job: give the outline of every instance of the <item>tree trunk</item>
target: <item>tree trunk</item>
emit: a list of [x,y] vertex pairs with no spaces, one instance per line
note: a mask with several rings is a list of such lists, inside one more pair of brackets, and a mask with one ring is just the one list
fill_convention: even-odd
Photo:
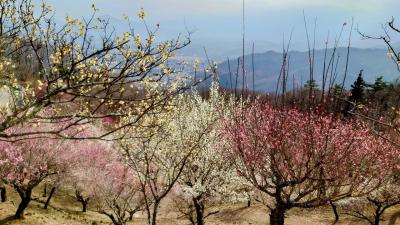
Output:
[[380,220],[382,215],[384,211],[385,210],[380,210],[383,208],[380,206],[379,205],[377,209],[376,209],[374,221],[374,225],[378,225],[380,224]]
[[137,211],[131,211],[130,210],[129,215],[128,221],[132,221],[133,219],[133,217],[136,212]]
[[82,212],[87,212],[87,208],[88,200],[83,200],[82,202],[81,200],[82,208]]
[[46,201],[44,207],[44,209],[47,209],[51,199],[56,189],[57,188],[53,187],[52,188]]
[[195,208],[196,216],[196,224],[199,225],[204,225],[204,205],[203,200],[201,196],[197,196],[199,197],[193,198],[193,203]]
[[19,189],[17,189],[18,194],[19,193],[21,200],[21,201],[18,207],[15,215],[15,219],[23,219],[24,217],[24,212],[25,210],[28,206],[31,199],[32,191],[32,189],[23,190]]
[[79,191],[77,191],[75,192],[77,200],[82,204],[82,212],[86,212],[87,211],[87,207],[88,201],[91,199],[89,198],[84,198]]
[[42,197],[46,197],[47,195],[47,185],[45,182],[43,190],[43,194]]
[[276,208],[271,210],[270,215],[270,225],[284,225],[285,209],[283,207],[277,206]]
[[1,202],[6,202],[7,199],[6,194],[6,188],[4,187],[0,187],[0,194]]
[[380,219],[376,217],[375,218],[374,225],[380,225]]
[[153,205],[153,207],[149,213],[150,217],[149,215],[149,222],[148,220],[149,225],[156,225],[158,210],[160,202],[159,201],[155,201]]
[[111,222],[115,225],[124,225],[125,223],[116,219],[114,216],[115,215],[109,214],[105,214],[113,221]]
[[251,202],[250,198],[247,202],[247,207],[250,207],[251,206]]
[[333,203],[335,202],[329,201],[330,204],[334,213],[335,217],[335,221],[336,223],[339,219],[339,215],[337,210],[337,206]]

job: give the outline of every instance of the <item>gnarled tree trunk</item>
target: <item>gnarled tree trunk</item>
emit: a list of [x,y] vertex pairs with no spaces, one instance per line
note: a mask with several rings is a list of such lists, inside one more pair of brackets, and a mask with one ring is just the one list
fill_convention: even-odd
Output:
[[277,208],[271,210],[270,215],[270,225],[284,225],[285,211],[286,211],[283,207],[279,206],[275,207]]
[[89,200],[90,200],[89,196],[88,198],[83,197],[79,191],[77,191],[75,192],[77,200],[82,204],[82,212],[86,212],[87,210],[87,205]]
[[21,201],[18,207],[15,215],[15,219],[23,219],[24,217],[24,213],[25,209],[28,207],[30,200],[31,202],[32,189],[30,188],[26,190],[20,189],[17,188],[17,191],[21,199]]

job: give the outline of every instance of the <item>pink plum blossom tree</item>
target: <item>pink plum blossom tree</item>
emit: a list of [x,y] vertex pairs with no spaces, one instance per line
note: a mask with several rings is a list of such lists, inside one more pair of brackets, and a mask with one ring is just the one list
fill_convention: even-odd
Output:
[[[16,220],[24,217],[24,212],[27,207],[31,199],[33,189],[39,185],[43,180],[51,176],[55,176],[65,172],[69,166],[70,152],[69,150],[71,145],[67,143],[69,141],[52,138],[36,138],[32,136],[31,138],[16,142],[1,141],[0,143],[2,151],[0,154],[1,179],[2,181],[16,190],[20,196],[21,200],[15,215]],[[35,129],[33,128],[24,128],[25,131]]]
[[75,195],[77,199],[82,205],[82,211],[86,212],[89,200],[93,210],[105,215],[116,225],[124,225],[128,221],[133,219],[133,215],[142,209],[143,204],[141,188],[132,169],[125,164],[118,155],[119,151],[113,147],[112,143],[107,143],[100,141],[92,141],[84,140],[81,147],[77,153],[74,167],[70,171],[68,177],[69,182],[75,190]]
[[256,103],[246,108],[237,109],[237,115],[232,119],[227,119],[223,130],[221,131],[228,142],[226,149],[227,156],[235,165],[238,175],[243,177],[262,193],[269,197],[265,204],[270,210],[270,225],[283,225],[286,211],[296,207],[301,208],[309,208],[323,205],[330,201],[334,201],[349,196],[358,196],[368,193],[378,187],[381,182],[380,178],[386,176],[387,170],[393,164],[398,153],[396,149],[375,136],[364,124],[354,121],[343,121],[330,114],[326,115],[311,111],[303,112],[295,109],[277,108],[267,104]]

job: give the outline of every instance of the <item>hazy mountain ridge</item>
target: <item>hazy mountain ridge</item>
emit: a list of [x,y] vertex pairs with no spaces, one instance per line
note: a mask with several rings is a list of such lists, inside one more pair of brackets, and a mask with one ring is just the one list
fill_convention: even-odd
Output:
[[[383,76],[385,81],[393,81],[399,78],[400,74],[394,61],[387,56],[387,50],[383,49],[372,49],[351,48],[348,69],[347,78],[345,84],[348,87],[355,79],[361,69],[363,69],[364,79],[368,82],[373,82],[376,77]],[[268,52],[255,54],[254,59],[256,91],[271,91],[275,90],[277,81],[281,67],[282,61],[282,53],[274,51],[266,51]],[[290,51],[290,56],[289,81],[288,88],[291,88],[293,84],[293,75],[297,85],[304,84],[309,78],[309,74],[308,51]],[[319,84],[322,79],[322,75],[325,50],[315,50],[315,59],[314,78]],[[219,78],[222,86],[227,87],[231,87],[231,79],[229,73],[228,62],[226,61],[218,65]],[[347,48],[338,48],[335,53],[340,56],[337,71],[337,82],[341,82],[344,74],[346,58]],[[246,82],[249,88],[252,88],[252,55],[245,55]],[[237,58],[230,60],[232,76],[232,86],[235,86],[235,80],[237,68]],[[238,80],[238,87],[241,88],[242,80],[242,75],[240,68]],[[327,63],[331,57],[332,49],[328,49]]]

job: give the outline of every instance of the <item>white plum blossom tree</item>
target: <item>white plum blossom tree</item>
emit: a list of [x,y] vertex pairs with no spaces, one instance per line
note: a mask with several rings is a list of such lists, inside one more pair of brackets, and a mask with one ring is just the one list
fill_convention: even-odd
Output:
[[[210,143],[211,140],[209,136],[213,130],[221,112],[224,99],[217,92],[217,88],[214,84],[211,95],[211,99],[204,101],[196,91],[179,94],[159,111],[163,112],[156,115],[149,114],[142,118],[140,126],[131,129],[129,133],[125,135],[125,139],[120,143],[123,149],[128,163],[136,172],[142,186],[146,210],[148,215],[148,224],[155,225],[159,206],[161,202],[171,191],[178,182],[184,184],[184,175],[192,184],[186,187],[193,186],[190,188],[194,193],[197,192],[209,191],[204,189],[210,183],[217,183],[217,181],[207,181],[202,185],[200,179],[201,173],[214,172],[213,170],[205,171],[204,169],[212,165],[202,165],[200,164],[216,163],[204,157],[208,154],[213,154]],[[213,174],[206,178],[212,179]],[[195,167],[200,169],[195,173]],[[131,120],[137,119],[132,116]],[[222,165],[219,169],[223,169]]]

